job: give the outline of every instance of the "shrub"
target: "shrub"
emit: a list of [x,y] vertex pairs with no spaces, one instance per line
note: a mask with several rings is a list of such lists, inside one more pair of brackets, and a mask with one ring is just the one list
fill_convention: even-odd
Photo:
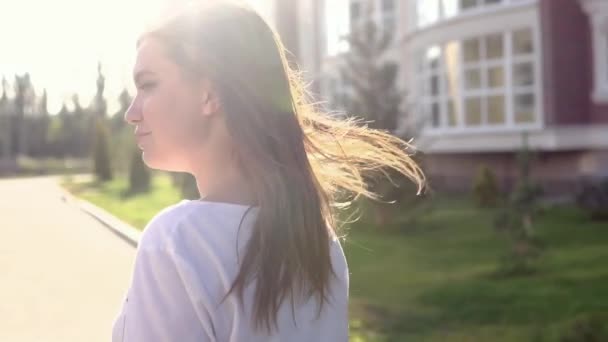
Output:
[[561,342],[599,342],[608,341],[608,332],[607,325],[604,319],[598,315],[589,314],[575,320],[571,327],[563,333],[559,340]]
[[495,176],[491,169],[485,165],[480,167],[474,182],[473,189],[473,196],[475,201],[478,206],[483,208],[494,207],[497,205],[500,197],[500,193]]
[[577,203],[579,207],[588,213],[593,220],[608,220],[608,178],[601,181],[591,182],[586,182],[583,186],[577,197]]

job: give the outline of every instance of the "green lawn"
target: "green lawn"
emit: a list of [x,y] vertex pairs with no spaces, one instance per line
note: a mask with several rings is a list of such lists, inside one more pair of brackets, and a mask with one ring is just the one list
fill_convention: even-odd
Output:
[[[538,272],[528,277],[500,278],[493,274],[507,246],[491,228],[492,211],[475,209],[466,199],[435,199],[436,209],[424,215],[415,227],[408,227],[398,232],[383,232],[357,227],[346,232],[347,236],[343,243],[351,272],[351,341],[561,341],[558,337],[578,318],[594,315],[608,323],[608,224],[590,223],[581,212],[569,207],[550,208],[535,223],[546,246],[538,265]],[[73,193],[104,208],[141,229],[148,219],[162,208],[179,200],[179,194],[172,188],[168,177],[156,177],[154,191],[144,196],[124,197],[126,182],[118,180],[102,186],[95,184],[65,184]]]
[[101,185],[94,182],[80,183],[75,183],[68,181],[64,182],[64,186],[67,190],[81,198],[91,202],[139,229],[143,229],[148,221],[159,211],[163,208],[180,201],[181,200],[179,192],[175,189],[172,186],[170,177],[164,176],[153,177],[153,184],[151,193],[135,195],[129,195],[126,190],[128,188],[127,179],[124,177],[117,177],[114,181]]

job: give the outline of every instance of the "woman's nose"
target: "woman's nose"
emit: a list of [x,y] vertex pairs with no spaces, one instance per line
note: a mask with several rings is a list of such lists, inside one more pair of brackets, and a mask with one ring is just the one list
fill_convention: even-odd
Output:
[[131,104],[124,114],[124,120],[129,124],[135,124],[140,121],[141,121],[142,116],[141,115],[141,111],[137,102],[135,98],[131,103]]

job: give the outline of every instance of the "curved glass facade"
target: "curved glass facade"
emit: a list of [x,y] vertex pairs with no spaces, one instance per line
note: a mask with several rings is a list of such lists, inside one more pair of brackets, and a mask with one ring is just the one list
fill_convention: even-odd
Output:
[[539,123],[536,88],[540,81],[537,77],[536,55],[537,51],[532,28],[522,27],[517,29],[499,32],[491,32],[430,46],[418,52],[415,65],[416,85],[419,103],[430,127],[437,130],[468,130],[532,126]]
[[416,0],[416,21],[417,27],[421,28],[435,24],[443,20],[457,16],[463,13],[486,9],[496,8],[503,5],[525,2],[527,0]]

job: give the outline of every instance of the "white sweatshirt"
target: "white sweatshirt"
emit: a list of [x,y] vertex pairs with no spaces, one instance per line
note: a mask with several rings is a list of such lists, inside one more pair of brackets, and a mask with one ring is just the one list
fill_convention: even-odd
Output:
[[236,295],[231,295],[221,304],[222,299],[229,289],[240,267],[239,260],[245,253],[246,243],[258,209],[236,204],[185,200],[162,211],[153,218],[146,227],[139,242],[131,285],[126,294],[122,309],[113,325],[112,342],[236,342],[279,341],[300,342],[323,341],[339,342],[348,340],[348,267],[338,239],[331,241],[331,263],[337,277],[331,276],[329,303],[325,303],[321,314],[317,319],[318,303],[314,296],[307,302],[296,306],[292,312],[290,300],[285,300],[278,313],[278,329],[270,335],[254,330],[252,320],[254,284],[245,289],[243,306],[238,300]]

